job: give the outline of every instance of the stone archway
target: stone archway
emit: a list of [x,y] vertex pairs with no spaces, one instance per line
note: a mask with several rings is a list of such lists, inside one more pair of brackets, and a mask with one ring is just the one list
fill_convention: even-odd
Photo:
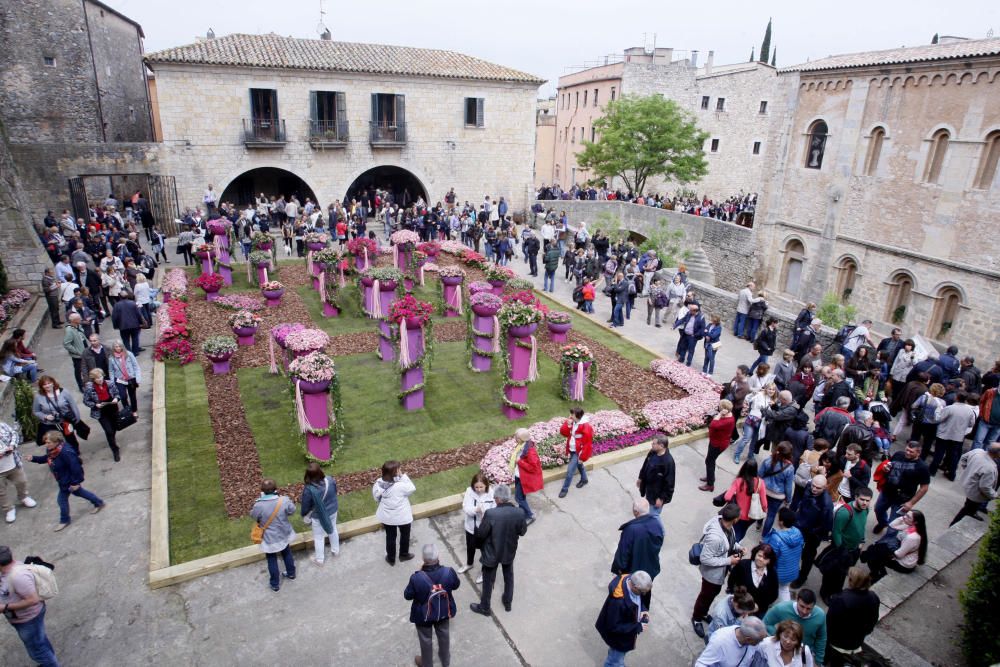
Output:
[[355,198],[360,199],[364,192],[371,192],[375,189],[391,192],[395,203],[402,205],[408,205],[417,201],[418,197],[422,197],[425,203],[431,203],[429,199],[427,189],[416,175],[406,169],[391,165],[381,165],[369,169],[357,176],[347,190],[343,200],[345,204]]
[[288,200],[293,195],[297,197],[300,203],[305,203],[305,199],[309,198],[314,202],[318,202],[315,192],[302,178],[292,172],[277,167],[260,167],[243,172],[232,179],[222,192],[219,202],[228,202],[238,205],[244,205],[252,202],[262,192],[267,198],[283,196]]

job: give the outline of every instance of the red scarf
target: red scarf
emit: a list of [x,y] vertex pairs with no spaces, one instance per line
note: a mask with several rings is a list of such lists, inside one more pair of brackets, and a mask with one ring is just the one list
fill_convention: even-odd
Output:
[[122,378],[126,381],[129,381],[131,378],[128,372],[127,363],[127,353],[123,351],[119,353],[114,353],[114,357],[118,360]]
[[58,457],[62,450],[63,445],[61,444],[53,449],[48,451],[47,456],[48,457],[47,462],[50,467],[53,465],[53,461]]
[[95,391],[99,402],[103,402],[105,403],[111,401],[110,393],[107,382],[99,384],[95,382],[93,385]]

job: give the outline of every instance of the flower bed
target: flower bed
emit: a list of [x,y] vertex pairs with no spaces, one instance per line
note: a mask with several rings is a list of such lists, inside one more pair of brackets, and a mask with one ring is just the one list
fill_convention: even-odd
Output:
[[21,289],[15,289],[6,293],[0,300],[0,329],[1,331],[13,317],[17,310],[30,300],[31,294],[25,290]]
[[483,269],[490,265],[490,264],[484,255],[466,248],[460,252],[460,260],[467,265]]
[[312,352],[320,350],[326,347],[330,342],[329,336],[322,330],[310,328],[303,328],[303,329],[287,334],[284,339],[285,347],[297,353]]
[[187,288],[188,280],[186,271],[179,268],[175,268],[166,272],[162,282],[161,288],[164,293],[169,294],[172,299],[181,299],[187,296]]
[[212,304],[228,310],[245,311],[259,311],[265,308],[264,301],[258,297],[248,295],[236,294],[231,295],[224,295],[217,298]]
[[469,247],[459,241],[449,240],[439,242],[440,250],[443,252],[457,256],[469,250]]
[[191,334],[186,310],[188,306],[187,302],[180,300],[174,300],[158,309],[159,336],[154,348],[154,358],[159,361],[176,360],[182,365],[192,362],[196,358],[190,342]]

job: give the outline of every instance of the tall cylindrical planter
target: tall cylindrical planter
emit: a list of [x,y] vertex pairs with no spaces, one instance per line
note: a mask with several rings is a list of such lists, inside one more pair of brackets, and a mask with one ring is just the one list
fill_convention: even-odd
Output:
[[209,274],[214,273],[213,263],[213,259],[210,253],[205,253],[201,255],[201,274]]
[[270,263],[269,262],[256,265],[256,271],[257,275],[258,285],[263,285],[268,279],[267,272],[270,267]]
[[[378,325],[379,333],[379,348],[383,362],[392,362],[396,357],[395,348],[393,344],[391,327],[387,319],[380,319]],[[392,282],[381,283],[378,297],[380,301],[381,312],[386,316],[390,313],[392,305],[396,300],[395,283]]]
[[497,309],[476,305],[472,305],[473,315],[472,321],[473,331],[473,347],[471,359],[472,369],[476,372],[489,372],[492,367],[492,357],[498,350],[494,350],[494,337],[498,335],[498,324],[495,317]]
[[324,317],[330,318],[334,318],[339,316],[339,309],[335,306],[325,301],[322,305],[322,313]]
[[459,276],[442,276],[441,280],[444,287],[445,317],[456,317],[460,316],[462,311],[461,300],[461,286],[463,278]]
[[[529,381],[532,355],[532,350],[517,343],[529,343],[531,336],[537,327],[537,323],[531,325],[508,328],[507,350],[510,362],[509,380],[521,384]],[[523,405],[527,405],[528,387],[525,383],[524,386],[505,385],[504,393],[508,401]],[[525,409],[504,404],[503,409],[504,415],[510,420],[522,418],[526,413]]]
[[363,294],[363,300],[364,308],[369,317],[373,317],[369,314],[375,311],[375,298],[378,298],[374,294],[373,281],[371,278],[361,277],[361,283]]
[[550,333],[550,337],[553,342],[567,342],[567,333],[572,327],[572,323],[556,323],[550,322],[546,324]]
[[575,364],[568,377],[570,400],[582,402],[585,398],[585,391],[587,378],[592,362],[582,362],[578,364]]
[[313,430],[326,430],[330,428],[329,413],[329,383],[314,383],[298,381],[303,410],[307,419],[310,430],[306,432],[306,440],[308,452],[317,459],[324,461],[330,460],[331,455],[330,434],[320,435],[312,433]]
[[214,240],[218,248],[219,273],[222,275],[225,286],[232,286],[233,282],[232,275],[232,270],[228,267],[231,263],[230,248],[228,233],[216,235]]
[[[424,333],[423,326],[411,326],[408,321],[405,340],[400,340],[400,345],[406,345],[411,363],[415,363],[423,357],[425,348]],[[401,377],[401,388],[403,392],[424,383],[424,373],[422,365],[417,365],[404,371]],[[402,400],[404,409],[410,411],[424,408],[424,390],[422,386],[421,388],[404,395]]]
[[397,246],[397,267],[400,271],[407,273],[409,269],[409,260],[412,249],[408,244]]

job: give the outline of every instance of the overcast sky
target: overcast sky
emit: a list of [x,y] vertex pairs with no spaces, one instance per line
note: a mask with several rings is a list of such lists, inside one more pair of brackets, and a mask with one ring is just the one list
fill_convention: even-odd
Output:
[[[800,0],[741,2],[734,0],[697,1],[579,0],[571,2],[444,0],[381,0],[376,3],[339,0],[325,0],[325,22],[335,40],[377,43],[454,50],[535,74],[549,80],[539,91],[543,96],[554,92],[557,78],[572,68],[595,63],[630,46],[673,47],[677,58],[682,51],[699,50],[702,64],[709,50],[714,50],[716,64],[746,61],[753,46],[759,49],[769,16],[774,18],[772,48],[777,48],[777,66],[786,66],[835,54],[927,44],[935,33],[985,39],[990,29],[1000,34],[1000,3],[996,0],[846,0],[822,6]],[[189,43],[212,27],[218,37],[233,32],[279,34],[307,38],[318,37],[320,0],[103,0],[139,23],[145,28],[147,52]]]

